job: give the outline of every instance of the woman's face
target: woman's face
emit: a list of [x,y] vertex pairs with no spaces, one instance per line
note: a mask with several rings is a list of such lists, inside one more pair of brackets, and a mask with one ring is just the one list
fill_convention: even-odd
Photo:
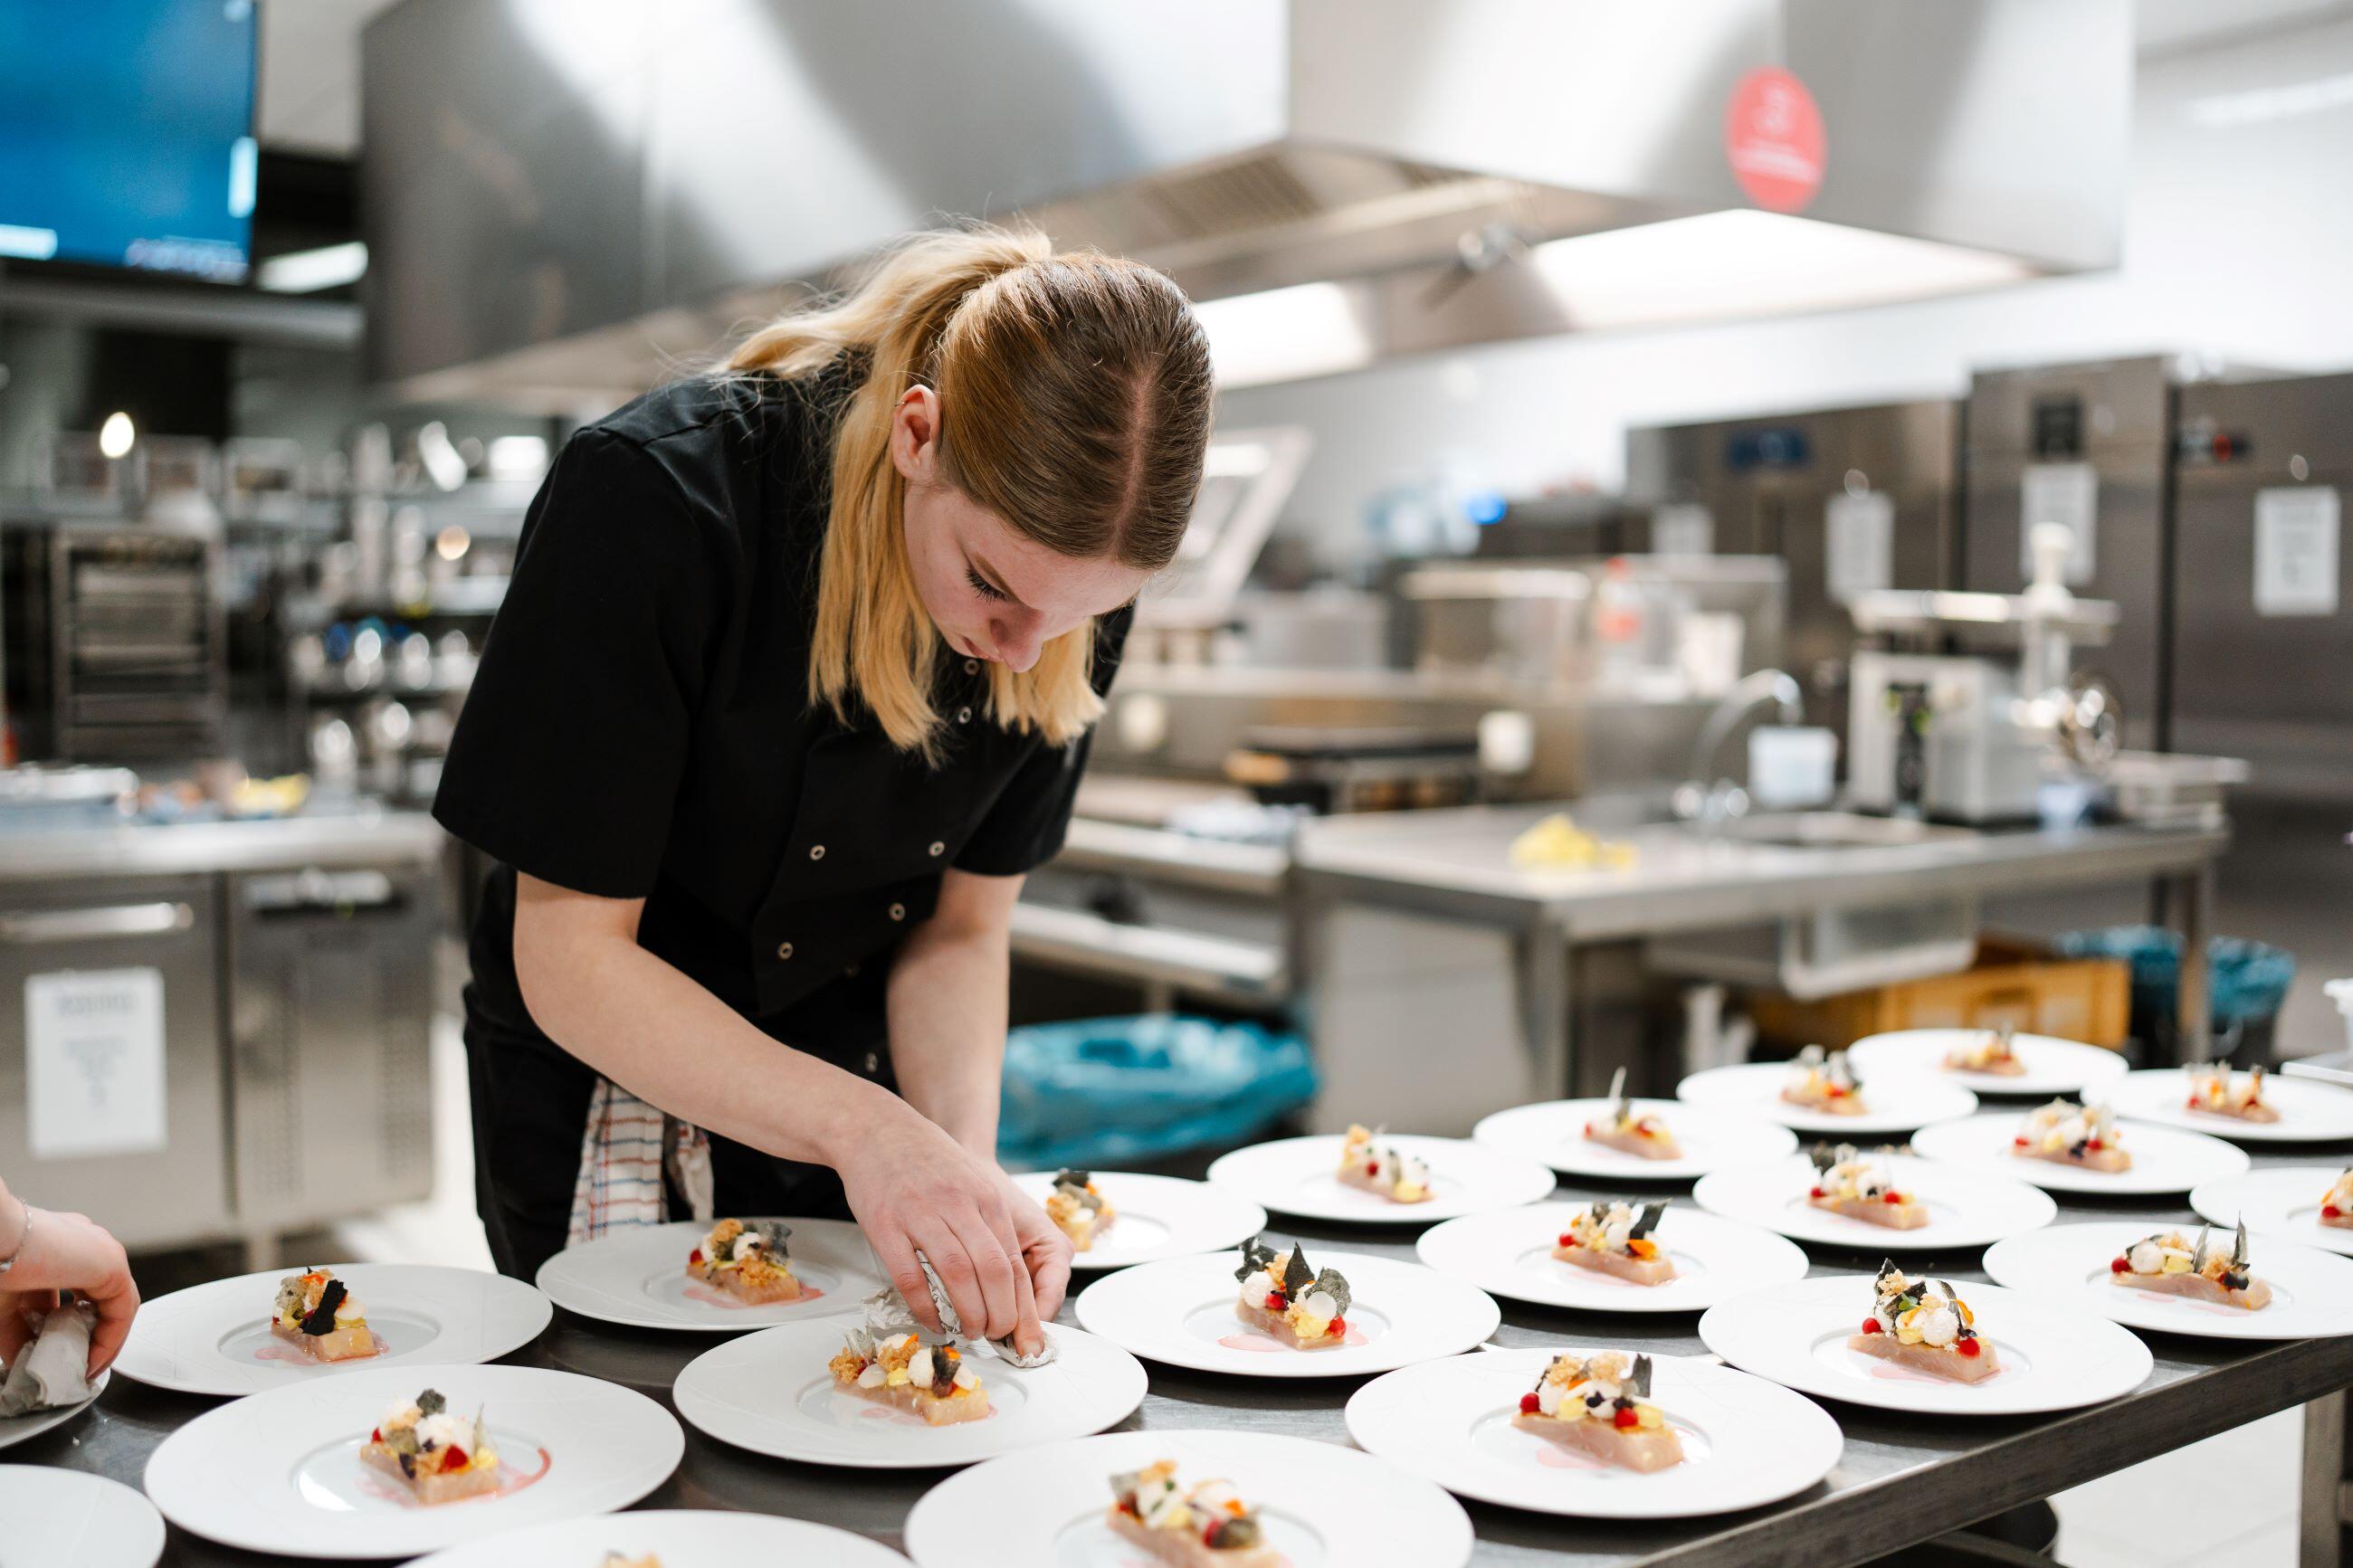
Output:
[[1149,574],[1110,559],[1075,560],[1029,540],[939,477],[938,470],[939,400],[930,388],[915,387],[906,394],[896,409],[891,444],[893,462],[907,484],[903,516],[909,558],[919,598],[945,639],[960,655],[1004,663],[1018,672],[1031,668],[1048,641],[1133,600]]

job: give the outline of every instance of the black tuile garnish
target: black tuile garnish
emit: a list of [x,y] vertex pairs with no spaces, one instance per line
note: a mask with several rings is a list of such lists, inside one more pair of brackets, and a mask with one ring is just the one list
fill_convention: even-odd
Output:
[[1287,1261],[1282,1283],[1284,1295],[1293,1300],[1313,1287],[1316,1275],[1303,1258],[1303,1246],[1294,1244]]
[[1633,1359],[1630,1371],[1625,1384],[1626,1392],[1639,1399],[1648,1399],[1651,1394],[1652,1360],[1648,1354],[1638,1354]]
[[1084,1189],[1091,1180],[1091,1172],[1071,1168],[1063,1168],[1055,1174],[1052,1184],[1058,1187],[1068,1186]]
[[787,1239],[791,1233],[791,1226],[776,1221],[758,1221],[750,1228],[760,1237],[764,1250],[775,1258],[788,1258]]
[[2211,1224],[2202,1225],[2192,1248],[2193,1268],[2200,1273],[2203,1272],[2210,1255]]
[[1844,1146],[1835,1149],[1827,1142],[1817,1142],[1810,1151],[1809,1156],[1813,1168],[1817,1174],[1826,1174],[1840,1162],[1840,1152]]
[[1612,1115],[1619,1120],[1630,1120],[1632,1113],[1631,1098],[1623,1091],[1628,1070],[1621,1065],[1614,1073],[1609,1097],[1613,1106]]
[[2244,1274],[2248,1269],[2251,1262],[2248,1233],[2242,1216],[2236,1225],[2234,1243],[2231,1262],[2232,1270],[2235,1273]]
[[421,1393],[415,1402],[419,1412],[420,1419],[438,1415],[445,1412],[447,1408],[446,1397],[438,1391],[428,1388]]
[[1235,1271],[1237,1281],[1246,1279],[1253,1273],[1270,1267],[1276,1254],[1265,1243],[1262,1237],[1253,1237],[1243,1244],[1240,1249],[1241,1262]]
[[323,1336],[335,1331],[335,1310],[347,1296],[347,1290],[343,1282],[331,1277],[322,1288],[319,1303],[300,1323],[301,1331],[311,1336]]
[[1313,1288],[1331,1295],[1335,1303],[1335,1316],[1345,1317],[1352,1303],[1352,1294],[1347,1282],[1336,1268],[1326,1267],[1314,1278]]
[[1670,1200],[1662,1198],[1642,1205],[1634,1222],[1630,1227],[1628,1235],[1630,1240],[1647,1238],[1651,1235],[1668,1205]]

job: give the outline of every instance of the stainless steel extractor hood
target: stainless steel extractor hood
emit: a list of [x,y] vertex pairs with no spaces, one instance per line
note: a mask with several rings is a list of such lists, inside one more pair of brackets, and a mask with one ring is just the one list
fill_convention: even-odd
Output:
[[[2109,266],[2116,256],[2129,113],[2132,26],[2127,0],[1692,0],[1672,6],[1524,0],[724,0],[652,7],[631,0],[405,0],[366,31],[364,153],[374,370],[413,392],[563,402],[651,382],[777,303],[790,286],[824,281],[893,235],[950,215],[1031,218],[1065,241],[1098,244],[1165,266],[1200,300],[1259,297],[1289,319],[1310,302],[1266,291],[1314,286],[1360,359],[1499,337],[1855,302]],[[1296,369],[1220,365],[1249,379]]]

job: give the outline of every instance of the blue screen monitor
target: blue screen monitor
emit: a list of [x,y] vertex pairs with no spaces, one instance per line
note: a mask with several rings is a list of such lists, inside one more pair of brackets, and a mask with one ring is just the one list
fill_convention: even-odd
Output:
[[248,272],[257,164],[252,126],[256,76],[256,15],[253,0],[0,0],[0,258],[105,264],[238,283]]

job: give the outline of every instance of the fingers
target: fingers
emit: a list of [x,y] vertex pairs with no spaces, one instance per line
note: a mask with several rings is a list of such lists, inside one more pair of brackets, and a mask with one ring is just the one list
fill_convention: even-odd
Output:
[[1049,1222],[1043,1233],[1031,1240],[1026,1257],[1029,1268],[1040,1321],[1051,1321],[1060,1311],[1072,1270],[1074,1249],[1067,1237]]
[[[983,1234],[972,1238],[976,1268],[991,1310],[987,1338],[1014,1338],[1019,1349],[1025,1320],[1022,1288],[1028,1272],[1022,1261],[1022,1244],[1000,1190],[992,1185],[979,1193],[975,1217],[983,1226]],[[1028,1327],[1034,1332],[1035,1316],[1033,1303],[1028,1310]]]
[[1043,1316],[1039,1310],[1030,1270],[1026,1257],[1018,1258],[1013,1271],[1016,1300],[1017,1322],[1012,1336],[1015,1349],[1026,1357],[1037,1354],[1044,1348]]
[[939,1277],[939,1283],[948,1295],[948,1305],[955,1308],[955,1321],[968,1338],[977,1338],[988,1325],[988,1300],[972,1263],[972,1251],[944,1212],[934,1211],[908,1226],[908,1234]]
[[911,1237],[896,1225],[864,1224],[866,1235],[882,1268],[917,1321],[925,1329],[935,1333],[943,1331]]
[[33,1299],[37,1295],[54,1297],[52,1292],[34,1293],[0,1293],[0,1363],[12,1363],[17,1352],[30,1339],[31,1331],[24,1318],[24,1312],[28,1307],[38,1310],[45,1303]]
[[91,1295],[98,1310],[98,1321],[93,1331],[87,1375],[94,1379],[112,1363],[127,1341],[141,1299],[126,1266],[120,1277],[119,1286],[103,1296]]

